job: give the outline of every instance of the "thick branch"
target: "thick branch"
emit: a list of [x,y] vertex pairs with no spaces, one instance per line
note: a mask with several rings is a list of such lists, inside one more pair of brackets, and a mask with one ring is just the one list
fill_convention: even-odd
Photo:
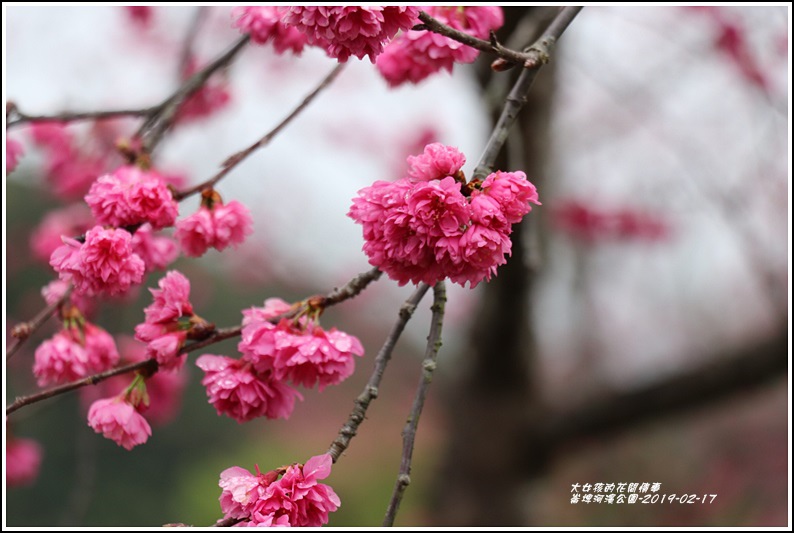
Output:
[[[789,360],[787,327],[780,327],[777,335],[763,342],[758,343],[732,355],[639,389],[588,403],[565,412],[550,415],[540,437],[549,450],[558,449],[562,444],[633,428],[638,425],[716,402],[733,396],[739,392],[759,387],[787,374]],[[536,432],[529,428],[528,438],[538,438]]]
[[191,20],[182,45],[180,55],[178,75],[181,77],[187,72],[193,53],[193,46],[200,28],[206,17],[209,7],[207,6],[198,6]]
[[441,336],[446,300],[445,282],[441,280],[434,287],[434,301],[432,307],[431,325],[424,359],[422,365],[422,372],[413,405],[402,434],[403,444],[400,468],[393,492],[383,523],[383,527],[392,527],[404,493],[410,482],[412,456],[417,428],[433,373],[436,367],[436,359],[442,344]]
[[399,317],[376,357],[374,369],[367,384],[362,392],[354,401],[355,405],[348,418],[341,428],[337,437],[332,443],[328,451],[335,463],[346,449],[357,432],[358,428],[363,421],[370,403],[378,396],[380,383],[384,372],[396,343],[410,318],[413,314],[417,306],[430,287],[422,282],[400,308]]
[[547,28],[543,35],[529,48],[530,52],[534,51],[533,61],[530,65],[525,61],[525,68],[521,73],[508,96],[500,117],[484,150],[473,175],[475,179],[483,179],[492,172],[497,157],[507,139],[509,131],[527,100],[527,95],[540,68],[549,61],[549,55],[554,45],[573,19],[582,8],[569,6],[563,8]]
[[248,147],[232,155],[225,160],[220,171],[207,180],[191,188],[176,194],[175,199],[179,201],[213,186],[227,174],[256,150],[266,145],[284,128],[312,102],[316,96],[332,83],[344,67],[346,63],[339,63],[315,88],[312,92],[307,95],[299,105],[295,108],[277,125],[260,139]]
[[16,340],[7,350],[7,360],[9,360],[19,349],[24,342],[48,320],[55,312],[69,297],[72,290],[71,284],[60,298],[40,311],[34,318],[27,322],[21,323],[13,328],[12,333]]

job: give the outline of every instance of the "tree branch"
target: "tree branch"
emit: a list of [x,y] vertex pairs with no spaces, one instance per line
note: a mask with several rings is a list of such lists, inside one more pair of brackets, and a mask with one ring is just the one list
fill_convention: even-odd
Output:
[[204,21],[209,8],[209,6],[198,6],[191,20],[182,45],[180,54],[178,75],[181,77],[187,72],[190,61],[193,54],[192,49],[200,27]]
[[236,56],[250,40],[250,35],[246,34],[241,38],[227,51],[191,77],[174,93],[159,106],[157,111],[147,118],[134,136],[143,139],[143,151],[150,154],[160,142],[165,132],[170,128],[181,105],[185,100],[202,87],[215,72],[229,65]]
[[399,311],[399,317],[376,357],[374,369],[367,384],[362,392],[354,401],[355,405],[348,418],[341,428],[336,439],[331,444],[328,451],[335,463],[346,449],[357,432],[358,428],[363,421],[370,403],[378,396],[380,383],[384,372],[396,343],[409,320],[415,311],[417,306],[429,288],[427,284],[421,283],[401,307]]
[[411,480],[410,479],[412,456],[417,428],[436,363],[437,356],[442,344],[441,336],[446,300],[445,282],[441,280],[434,287],[434,300],[432,306],[431,326],[424,359],[422,363],[422,372],[413,405],[405,426],[402,432],[403,444],[400,468],[391,499],[388,505],[386,515],[383,522],[383,527],[392,527],[404,493]]
[[[155,359],[149,359],[144,361],[133,363],[49,389],[24,397],[18,397],[12,405],[7,408],[6,413],[8,415],[20,408],[88,385],[94,385],[110,377],[146,367],[152,373],[157,371],[158,365]],[[358,275],[340,288],[335,288],[326,295],[321,297],[324,307],[335,305],[358,295],[372,282],[380,278],[380,271],[372,269]],[[215,330],[208,338],[186,345],[179,351],[179,355],[198,350],[241,334],[242,325]],[[278,323],[281,319],[295,316],[301,309],[297,308],[267,320],[272,323]]]
[[27,396],[17,397],[13,403],[7,407],[6,412],[7,416],[22,407],[31,404],[74,390],[90,385],[95,385],[111,377],[134,371],[141,369],[145,369],[152,373],[156,372],[158,365],[156,359],[147,359],[147,360],[136,362],[113,369],[69,383]]
[[60,298],[40,311],[34,318],[29,321],[18,324],[12,329],[12,334],[17,340],[8,348],[6,357],[8,361],[19,349],[24,342],[48,320],[55,312],[69,297],[73,288],[71,284]]
[[581,10],[581,6],[569,6],[562,9],[549,25],[544,33],[534,44],[529,47],[529,53],[533,55],[532,61],[527,60],[524,64],[525,68],[519,76],[506,100],[503,110],[473,174],[473,179],[483,179],[492,172],[496,159],[508,136],[509,131],[527,100],[527,95],[540,68],[549,61],[551,51],[554,45],[570,23]]
[[339,63],[315,88],[312,92],[307,95],[299,105],[295,108],[277,125],[260,139],[248,147],[230,156],[223,162],[221,170],[207,180],[193,187],[175,194],[175,199],[179,201],[213,186],[257,149],[266,145],[284,128],[311,103],[317,95],[330,85],[343,69],[346,63]]
[[134,116],[141,117],[151,115],[159,109],[159,105],[145,108],[76,112],[63,112],[50,115],[30,115],[23,112],[18,109],[15,104],[9,103],[6,113],[7,121],[6,128],[8,129],[28,123],[49,122],[67,122],[113,118],[127,116]]

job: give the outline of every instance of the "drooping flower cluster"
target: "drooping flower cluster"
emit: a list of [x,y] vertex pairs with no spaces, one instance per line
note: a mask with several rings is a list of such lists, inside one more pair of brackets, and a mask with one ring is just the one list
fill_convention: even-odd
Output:
[[6,174],[9,174],[15,170],[23,153],[23,147],[19,142],[7,136],[6,143]]
[[82,243],[72,238],[63,238],[64,243],[53,252],[50,259],[50,264],[59,274],[60,279],[72,282],[77,292],[89,295],[104,293],[114,295],[126,293],[131,286],[139,284],[142,280],[145,269],[145,264],[142,258],[134,251],[131,234],[123,229],[106,229],[101,226],[95,226],[88,230]]
[[119,356],[113,337],[103,329],[83,319],[74,308],[72,312],[77,318],[66,318],[67,325],[50,339],[45,341],[36,349],[33,370],[39,386],[64,383],[85,377],[89,375],[107,370],[118,362]]
[[204,320],[194,314],[189,298],[190,292],[190,281],[178,271],[169,271],[158,283],[159,289],[149,289],[154,298],[153,304],[144,309],[146,317],[144,323],[138,324],[135,329],[137,339],[147,344],[147,355],[151,358],[156,358],[161,369],[166,370],[179,369],[184,363],[186,355],[178,353],[191,332],[209,326]]
[[432,285],[446,277],[463,286],[468,281],[472,287],[492,276],[511,251],[510,233],[513,225],[532,209],[530,203],[539,204],[537,191],[522,172],[495,172],[483,179],[466,184],[461,169],[466,158],[456,149],[436,143],[426,146],[423,155],[408,158],[410,169],[407,176],[395,182],[376,181],[373,185],[360,190],[347,215],[363,226],[364,250],[371,264],[381,269],[400,284],[423,282]]
[[303,527],[318,527],[327,523],[329,513],[337,510],[341,504],[340,499],[330,486],[317,482],[331,475],[332,458],[328,453],[310,458],[304,465],[297,463],[262,474],[257,467],[255,475],[240,467],[231,467],[221,472],[219,484],[223,491],[219,499],[224,516],[242,520],[237,525],[267,527],[280,526]]
[[135,226],[148,222],[154,230],[174,225],[178,212],[178,206],[162,177],[154,171],[145,171],[134,165],[125,165],[108,174],[99,177],[91,186],[85,199],[97,221],[102,224],[120,227]]
[[265,307],[244,310],[242,339],[237,347],[244,356],[238,360],[212,355],[204,355],[197,360],[197,364],[206,374],[202,383],[206,386],[209,399],[219,414],[225,414],[241,422],[260,416],[271,418],[286,418],[292,413],[295,397],[301,397],[287,382],[309,388],[316,386],[321,390],[330,385],[339,383],[351,375],[354,369],[354,355],[361,356],[365,352],[358,338],[332,328],[327,331],[305,316],[298,319],[282,318],[276,322],[277,317],[292,310],[292,306],[280,299],[272,298],[265,301]]
[[[444,69],[451,73],[454,63],[472,63],[479,54],[478,50],[444,36],[428,31],[411,31],[401,34],[388,44],[377,60],[377,67],[381,74],[392,87],[408,82],[417,83],[434,73]],[[428,14],[447,25],[481,39],[488,39],[491,30],[495,30],[503,25],[503,8],[496,6],[450,6],[444,7],[428,6],[423,8]]]
[[177,222],[174,236],[179,242],[185,254],[192,257],[198,257],[202,255],[211,247],[221,251],[230,246],[235,247],[243,242],[247,236],[252,233],[253,221],[247,208],[242,204],[234,200],[224,204],[216,191],[210,189],[202,192],[202,201],[199,210],[195,213]]
[[146,420],[136,409],[135,400],[129,393],[125,392],[113,397],[95,401],[88,410],[88,424],[96,433],[100,433],[107,438],[112,440],[129,451],[137,445],[145,443],[152,434],[151,428]]
[[274,47],[277,53],[281,54],[288,50],[299,55],[302,51],[308,40],[307,36],[296,28],[285,24],[282,19],[289,8],[284,6],[239,6],[232,9],[233,27],[239,28],[241,32],[250,33],[252,41],[258,44],[265,44],[272,41]]
[[374,64],[377,56],[383,51],[383,46],[401,30],[408,30],[418,22],[419,8],[408,6],[291,6],[284,19],[285,23],[296,28],[307,36],[310,44],[323,48],[330,57],[336,58],[341,62],[346,62],[351,55],[362,59],[367,55]]

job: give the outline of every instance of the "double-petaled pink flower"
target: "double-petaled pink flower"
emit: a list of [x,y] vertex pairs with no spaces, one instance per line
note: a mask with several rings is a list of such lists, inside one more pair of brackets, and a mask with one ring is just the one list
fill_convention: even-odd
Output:
[[360,191],[347,215],[363,226],[364,250],[371,264],[380,268],[401,285],[422,282],[432,285],[445,277],[464,286],[467,281],[473,287],[492,276],[510,253],[512,224],[519,222],[531,209],[531,203],[539,203],[536,189],[526,178],[523,172],[497,172],[467,184],[461,170],[466,158],[457,149],[434,143],[426,147],[423,155],[408,157],[410,168],[408,176],[393,183],[380,181]]
[[221,473],[219,485],[222,489],[220,500],[221,508],[227,517],[238,518],[242,526],[267,526],[318,527],[327,523],[329,513],[337,510],[342,502],[330,486],[317,482],[331,475],[332,458],[328,453],[310,458],[304,465],[298,463],[280,468],[263,474],[257,469],[257,475],[252,474],[247,470],[240,467],[231,467]]
[[42,457],[42,449],[39,443],[34,440],[19,438],[9,435],[6,444],[6,470],[5,474],[7,487],[31,485],[35,481],[38,476]]
[[247,235],[251,234],[253,222],[248,209],[242,204],[234,200],[224,204],[218,194],[213,190],[203,192],[201,206],[197,212],[177,222],[176,226],[175,237],[179,242],[185,254],[192,257],[198,257],[202,255],[211,247],[221,251],[230,246],[235,247],[243,242]]
[[137,411],[128,394],[124,393],[114,397],[95,401],[88,410],[88,424],[96,433],[100,433],[128,450],[138,445],[145,443],[152,434],[151,428],[145,418]]
[[120,227],[134,226],[148,222],[155,230],[174,225],[178,212],[178,206],[164,180],[159,174],[153,171],[145,171],[136,166],[126,165],[100,177],[93,183],[85,199],[97,221],[102,224]]
[[265,44],[272,41],[275,50],[280,54],[290,49],[294,54],[300,54],[307,43],[308,37],[296,28],[285,24],[282,20],[290,7],[284,6],[239,6],[232,9],[233,26],[245,33],[249,33],[252,41],[258,44]]
[[101,328],[87,321],[81,320],[69,320],[71,324],[40,345],[35,351],[33,371],[39,386],[69,382],[89,375],[107,370],[118,362],[119,356],[113,337]]
[[186,354],[178,355],[192,328],[206,324],[195,315],[189,299],[190,291],[190,281],[178,271],[169,271],[158,283],[159,289],[150,289],[154,299],[153,303],[144,310],[146,317],[144,323],[136,325],[136,339],[147,344],[147,354],[157,360],[161,369],[179,369],[184,363]]
[[123,229],[106,229],[101,226],[95,226],[86,232],[84,242],[69,238],[63,238],[64,243],[53,252],[50,259],[50,265],[58,272],[61,279],[72,282],[78,292],[89,295],[104,293],[114,295],[126,293],[131,286],[139,284],[142,280],[145,269],[144,261],[134,252],[131,234]]
[[351,55],[362,59],[367,55],[374,64],[377,56],[383,51],[383,46],[401,30],[408,30],[418,22],[419,8],[410,6],[291,6],[284,19],[285,23],[296,28],[307,36],[310,44],[323,48],[330,57],[336,58],[341,62],[346,62]]
[[[430,75],[443,69],[451,72],[455,63],[472,63],[479,54],[478,50],[446,37],[430,31],[416,31],[410,30],[396,37],[377,59],[377,68],[390,86],[397,86],[406,82],[418,83]],[[423,8],[427,13],[446,25],[481,39],[488,39],[490,31],[498,29],[503,23],[503,15],[502,8],[497,6],[450,6],[444,7],[428,6]]]

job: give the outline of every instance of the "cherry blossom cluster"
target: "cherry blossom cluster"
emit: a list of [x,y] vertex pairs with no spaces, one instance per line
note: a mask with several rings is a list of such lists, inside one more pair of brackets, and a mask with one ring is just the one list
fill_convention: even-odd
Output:
[[232,9],[233,27],[239,28],[241,32],[249,33],[253,42],[260,44],[272,42],[276,52],[280,54],[290,49],[294,54],[300,54],[308,42],[308,37],[303,33],[293,26],[286,25],[282,20],[289,8],[284,6],[239,6]]
[[192,257],[201,257],[210,247],[221,251],[230,246],[235,247],[243,242],[247,236],[253,232],[253,221],[247,208],[241,203],[234,200],[224,204],[219,194],[214,189],[207,189],[202,192],[201,206],[197,212],[177,222],[175,236],[179,242],[185,254]]
[[150,289],[154,300],[152,304],[144,309],[145,321],[135,327],[135,338],[146,344],[147,357],[156,359],[161,370],[177,370],[184,365],[186,354],[179,353],[188,336],[198,331],[204,331],[211,326],[195,314],[189,300],[190,292],[190,281],[178,271],[169,271],[158,283],[159,289]]
[[472,287],[494,275],[498,266],[506,262],[505,256],[510,254],[512,225],[519,222],[531,209],[531,203],[539,204],[536,188],[527,179],[523,172],[495,172],[483,179],[466,183],[461,169],[465,161],[465,156],[455,148],[436,143],[427,146],[423,154],[407,158],[410,168],[407,176],[394,182],[376,181],[373,185],[360,190],[347,215],[363,226],[364,250],[371,264],[381,269],[400,284],[423,282],[432,285],[446,277],[463,286],[468,281]]
[[270,418],[288,418],[293,410],[295,398],[301,395],[286,383],[322,390],[327,386],[340,383],[354,372],[354,356],[364,355],[363,347],[357,338],[334,328],[325,330],[312,319],[305,316],[298,318],[277,318],[293,311],[293,306],[277,298],[270,298],[261,309],[256,307],[244,311],[242,338],[238,346],[243,358],[236,359],[215,355],[203,355],[195,363],[206,373],[202,383],[206,387],[209,400],[219,414],[224,414],[240,422],[263,416]]
[[[417,83],[442,69],[451,72],[455,63],[472,63],[477,57],[480,51],[452,39],[429,31],[415,31],[411,30],[401,34],[388,44],[383,52],[377,59],[377,69],[392,87],[408,82]],[[446,25],[481,39],[488,39],[491,31],[500,28],[504,23],[502,8],[497,6],[452,6],[442,7],[428,6],[423,8],[428,14]]]
[[318,481],[330,476],[332,459],[329,453],[313,457],[304,464],[297,463],[262,474],[257,466],[255,475],[243,468],[237,466],[226,469],[221,473],[219,484],[222,490],[219,501],[226,518],[234,518],[240,520],[237,525],[248,527],[272,527],[276,526],[297,527],[318,527],[327,523],[329,513],[337,510],[342,502],[331,487]]

